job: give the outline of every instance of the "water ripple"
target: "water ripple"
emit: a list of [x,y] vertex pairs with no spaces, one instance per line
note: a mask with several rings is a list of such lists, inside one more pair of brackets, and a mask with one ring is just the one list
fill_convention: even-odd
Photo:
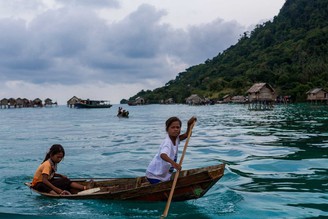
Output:
[[[154,105],[131,107],[125,106],[132,116],[128,119],[120,119],[116,117],[117,104],[110,109],[90,110],[70,109],[64,106],[39,109],[20,109],[0,110],[0,118],[4,125],[0,127],[0,144],[2,156],[0,163],[0,190],[1,194],[0,207],[0,217],[92,218],[158,218],[164,209],[166,203],[155,203],[85,200],[55,200],[38,196],[28,190],[22,183],[31,180],[35,170],[42,161],[50,145],[59,142],[65,147],[66,153],[65,160],[59,164],[58,171],[73,178],[80,177],[132,177],[144,175],[146,167],[158,149],[159,145],[165,137],[165,120],[171,116],[179,116],[183,123],[182,130],[186,130],[186,122],[192,116],[197,116],[198,120],[189,143],[183,164],[183,169],[193,168],[226,162],[225,176],[207,192],[201,199],[171,204],[170,217],[176,218],[304,218],[327,217],[328,183],[328,107],[324,106],[304,104],[278,105],[271,111],[249,111],[246,105],[234,105],[224,104],[211,106],[161,105]],[[184,143],[180,147],[181,152]]]

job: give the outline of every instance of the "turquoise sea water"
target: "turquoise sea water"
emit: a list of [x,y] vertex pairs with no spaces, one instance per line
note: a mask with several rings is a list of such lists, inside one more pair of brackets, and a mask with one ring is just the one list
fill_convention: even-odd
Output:
[[[116,118],[118,104],[109,109],[73,109],[63,106],[48,108],[0,109],[0,150],[1,154],[0,165],[0,218],[159,218],[165,207],[164,201],[158,203],[102,200],[59,200],[42,197],[31,192],[23,183],[31,180],[35,170],[42,161],[47,150],[54,143],[61,143],[66,151],[65,159],[58,165],[58,172],[73,178],[80,177],[134,177],[144,175],[145,170],[165,136],[165,120],[171,116],[179,116],[183,123],[182,130],[185,130],[187,120],[192,116],[197,116],[198,120],[194,128],[183,163],[183,169],[196,168],[226,162],[225,176],[211,188],[205,196],[197,200],[171,203],[168,218],[328,218],[328,106],[301,104],[276,106],[273,111],[249,111],[245,105],[224,105],[202,106],[172,105],[122,106],[130,112],[130,118]],[[180,146],[180,155],[184,144],[183,141]]]

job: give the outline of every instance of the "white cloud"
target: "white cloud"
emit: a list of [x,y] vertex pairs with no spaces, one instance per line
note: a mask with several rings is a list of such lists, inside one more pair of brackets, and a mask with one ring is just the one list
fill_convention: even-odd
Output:
[[[120,99],[132,96],[142,89],[146,90],[162,86],[186,68],[203,62],[207,59],[215,56],[220,52],[236,42],[240,35],[248,28],[236,20],[225,20],[218,14],[211,15],[214,19],[191,23],[198,15],[202,21],[205,7],[197,1],[186,5],[186,11],[181,8],[178,12],[172,9],[185,1],[178,2],[168,1],[146,1],[136,0],[127,8],[127,1],[104,0],[100,1],[54,0],[14,1],[21,6],[16,8],[9,1],[0,0],[1,11],[0,20],[0,80],[3,84],[0,89],[0,98],[9,97],[22,97],[28,93],[32,99],[36,97],[57,99],[60,104],[65,104],[66,100],[75,95],[84,98],[109,99],[118,104]],[[111,12],[126,10],[125,14],[119,19],[111,20],[110,16],[104,16],[105,12]],[[186,23],[183,27],[179,27],[169,20],[178,15]],[[187,10],[196,12],[185,16]],[[206,0],[203,4],[214,3],[210,0]],[[24,4],[28,4],[24,12]],[[251,2],[257,0],[247,0]]]

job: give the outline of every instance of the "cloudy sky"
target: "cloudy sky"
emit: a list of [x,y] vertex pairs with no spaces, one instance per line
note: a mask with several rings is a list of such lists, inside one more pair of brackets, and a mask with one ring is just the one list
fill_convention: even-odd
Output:
[[49,98],[63,105],[74,95],[83,98],[110,100],[114,105],[124,98],[126,99],[134,95],[142,89],[146,90],[160,87],[190,66],[203,63],[206,59],[210,59],[237,42],[240,37],[245,31],[252,30],[256,24],[260,24],[276,16],[286,0],[131,0],[0,0],[0,98],[21,97],[32,99],[38,97],[42,99]]

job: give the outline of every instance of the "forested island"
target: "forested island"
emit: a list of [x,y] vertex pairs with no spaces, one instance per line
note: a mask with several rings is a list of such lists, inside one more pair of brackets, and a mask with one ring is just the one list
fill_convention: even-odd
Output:
[[238,42],[213,58],[207,60],[201,64],[193,66],[178,74],[175,79],[168,82],[162,87],[151,90],[143,90],[126,100],[120,101],[123,103],[134,100],[138,97],[142,97],[147,103],[158,103],[163,100],[173,99],[175,103],[185,103],[185,99],[191,95],[195,94],[215,100],[221,99],[226,95],[243,95],[253,84],[262,82],[270,84],[275,90],[277,96],[290,96],[293,102],[301,102],[306,100],[306,92],[316,87],[327,89],[328,85],[328,0],[286,0],[278,15],[270,21],[257,25],[253,31],[243,33]]

